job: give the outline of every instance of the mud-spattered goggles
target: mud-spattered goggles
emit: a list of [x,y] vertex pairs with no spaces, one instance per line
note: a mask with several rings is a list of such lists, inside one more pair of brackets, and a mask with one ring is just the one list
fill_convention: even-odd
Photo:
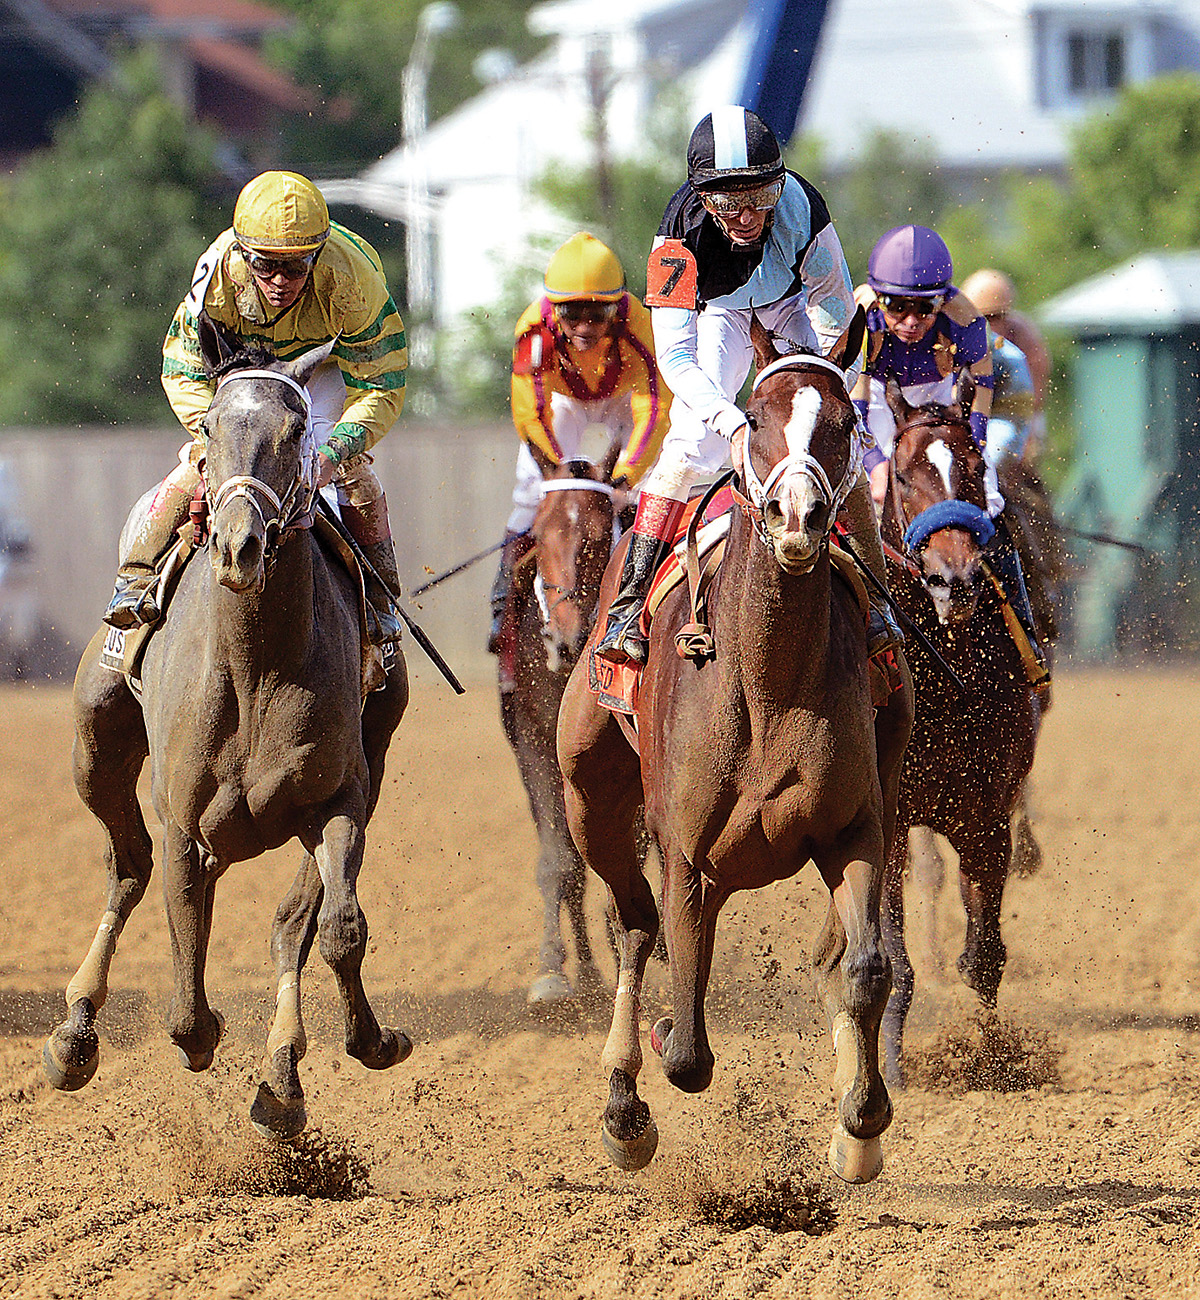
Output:
[[570,324],[586,323],[595,325],[609,323],[615,318],[618,304],[614,302],[601,302],[586,300],[570,300],[556,304],[555,313],[560,321]]
[[941,309],[944,299],[942,295],[927,298],[892,294],[877,294],[878,299],[885,313],[900,319],[910,315],[921,318],[935,314]]
[[238,245],[252,273],[265,279],[281,274],[289,280],[297,280],[307,276],[317,258],[319,251],[286,257],[274,257],[247,249],[242,245]]
[[701,191],[701,201],[706,211],[715,216],[734,217],[744,210],[771,211],[777,205],[783,190],[784,183],[782,179],[771,183],[751,188],[731,191]]

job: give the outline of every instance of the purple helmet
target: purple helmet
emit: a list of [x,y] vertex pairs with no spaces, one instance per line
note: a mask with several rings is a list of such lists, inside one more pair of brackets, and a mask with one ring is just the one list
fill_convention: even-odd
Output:
[[934,297],[943,294],[950,288],[953,274],[952,260],[946,244],[936,232],[927,227],[911,224],[896,227],[885,233],[874,246],[868,261],[868,282],[876,292],[918,297]]

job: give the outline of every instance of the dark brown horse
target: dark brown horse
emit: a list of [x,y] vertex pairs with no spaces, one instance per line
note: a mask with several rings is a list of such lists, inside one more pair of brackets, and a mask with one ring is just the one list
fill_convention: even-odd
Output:
[[202,319],[201,340],[218,387],[204,423],[211,536],[206,549],[184,569],[168,612],[145,652],[140,702],[119,675],[100,663],[104,629],[85,650],[75,681],[74,781],[83,800],[105,828],[108,903],[90,952],[65,993],[70,1015],[45,1044],[44,1063],[54,1086],[70,1090],[84,1086],[98,1067],[99,1045],[95,1027],[119,933],[150,882],[154,856],[135,788],[144,760],[151,759],[151,798],[163,827],[163,873],[176,981],[167,1028],[189,1070],[208,1069],[223,1025],[206,998],[204,971],[218,878],[229,868],[297,837],[306,853],[294,884],[276,914],[270,943],[278,978],[276,1010],[267,1046],[268,1068],[250,1112],[257,1127],[282,1137],[297,1134],[306,1121],[297,1067],[306,1046],[300,1011],[299,975],[314,938],[336,977],[344,1003],[346,1051],[371,1068],[383,1069],[407,1057],[412,1045],[404,1035],[379,1026],[364,992],[360,974],[368,929],[355,893],[368,821],[378,798],[388,743],[406,708],[408,689],[404,660],[398,653],[382,687],[364,697],[358,588],[307,527],[316,487],[316,455],[304,384],[332,350],[327,344],[284,366],[262,349],[228,358],[211,326]]
[[[847,1181],[869,1181],[882,1166],[879,1136],[891,1121],[892,1107],[878,1067],[878,1032],[891,981],[879,914],[887,843],[893,827],[901,756],[912,718],[907,684],[876,717],[872,706],[862,609],[832,572],[827,543],[838,507],[861,470],[852,450],[855,419],[842,368],[858,354],[865,325],[861,309],[828,360],[800,353],[782,357],[756,319],[751,330],[759,374],[747,410],[750,432],[732,447],[743,485],[708,606],[716,657],[705,663],[687,662],[676,653],[675,636],[692,617],[687,591],[676,589],[655,614],[636,716],[641,759],[589,689],[586,655],[570,678],[560,715],[559,746],[571,831],[588,865],[607,882],[618,914],[619,976],[612,1024],[602,1061],[610,1091],[602,1129],[605,1148],[619,1168],[641,1168],[652,1158],[658,1136],[635,1083],[643,1061],[637,1028],[642,979],[659,927],[659,909],[638,861],[636,837],[644,791],[646,824],[663,854],[665,922],[673,993],[673,1019],[659,1022],[651,1039],[671,1083],[688,1092],[704,1090],[715,1066],[703,1016],[718,914],[731,894],[791,877],[812,859],[831,893],[828,914],[814,954],[814,968],[834,1037],[838,1118],[830,1149],[830,1165]],[[611,599],[620,569],[619,550],[605,581],[602,606]]]
[[[586,461],[543,465],[542,497],[532,528],[534,548],[526,562],[535,565],[531,591],[527,592],[518,624],[512,690],[500,689],[501,713],[506,736],[514,752],[539,838],[537,881],[543,900],[543,934],[539,954],[541,972],[528,991],[531,1004],[560,1003],[575,996],[586,1002],[598,1000],[603,987],[589,941],[584,906],[586,870],[568,830],[555,741],[559,708],[566,682],[592,630],[602,580],[614,543],[613,488],[609,479],[621,448],[616,443],[599,466]],[[574,944],[576,968],[573,988],[565,976],[566,949],[561,928],[564,909]]]
[[883,519],[883,538],[903,561],[892,566],[891,589],[900,606],[942,658],[940,663],[918,637],[909,637],[907,649],[915,686],[915,719],[901,774],[898,827],[888,865],[884,924],[894,981],[884,1025],[885,1061],[888,1082],[902,1083],[901,1056],[903,1030],[915,982],[905,943],[903,879],[909,828],[924,826],[946,837],[959,856],[960,886],[967,917],[965,944],[957,969],[986,1006],[995,1006],[1005,960],[999,910],[1012,856],[1011,821],[1033,760],[1040,710],[986,567],[986,548],[995,530],[986,510],[985,465],[967,420],[974,384],[964,372],[953,405],[910,406],[893,380],[886,397],[898,423]]

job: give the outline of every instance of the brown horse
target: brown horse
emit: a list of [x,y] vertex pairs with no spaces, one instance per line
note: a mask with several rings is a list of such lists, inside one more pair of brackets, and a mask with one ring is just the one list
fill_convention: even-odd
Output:
[[270,943],[278,977],[276,1010],[267,1046],[268,1066],[250,1114],[261,1131],[292,1137],[307,1122],[297,1067],[306,1047],[298,977],[314,938],[337,979],[344,1005],[346,1051],[372,1069],[386,1069],[412,1050],[407,1037],[377,1024],[360,979],[368,929],[355,892],[367,823],[379,796],[386,750],[408,702],[407,674],[399,652],[382,688],[364,698],[358,590],[345,567],[328,556],[309,527],[316,488],[316,454],[304,384],[333,348],[326,344],[285,365],[261,348],[229,357],[213,327],[201,318],[202,347],[218,388],[204,422],[210,529],[207,551],[185,567],[166,616],[144,653],[140,702],[119,675],[100,663],[105,628],[84,651],[74,687],[76,787],[105,830],[109,889],[106,909],[87,958],[67,988],[68,1019],[50,1037],[42,1057],[52,1084],[68,1091],[84,1086],[98,1068],[99,1044],[95,1030],[119,933],[150,882],[154,856],[135,788],[144,760],[151,759],[151,798],[164,830],[162,871],[176,982],[167,1028],[189,1070],[210,1066],[224,1024],[206,1000],[204,970],[217,882],[226,869],[298,837],[306,851],[300,872],[275,917]]
[[[599,466],[587,461],[543,465],[542,497],[532,528],[535,573],[518,622],[513,689],[500,691],[502,723],[520,772],[539,839],[537,882],[544,902],[543,933],[539,955],[541,972],[528,992],[532,1004],[560,1003],[575,996],[586,1002],[599,1000],[603,987],[589,941],[584,906],[586,870],[568,830],[555,741],[559,708],[566,682],[592,630],[602,579],[615,541],[612,472],[621,448],[616,442]],[[564,909],[573,939],[576,962],[574,987],[566,980],[562,921]]]
[[[708,606],[716,657],[702,664],[681,659],[674,638],[692,616],[687,592],[677,588],[657,610],[636,713],[640,758],[589,688],[587,654],[570,677],[560,716],[559,747],[570,829],[588,865],[609,885],[618,915],[619,981],[603,1064],[610,1090],[602,1133],[608,1155],[620,1168],[641,1168],[654,1156],[657,1130],[635,1086],[642,1060],[637,1026],[643,973],[660,925],[655,897],[638,863],[636,837],[644,790],[646,824],[662,852],[663,902],[673,994],[673,1019],[660,1021],[651,1037],[668,1079],[683,1091],[703,1091],[715,1066],[703,1016],[718,914],[731,894],[791,877],[812,859],[831,893],[828,914],[813,958],[835,1045],[838,1118],[830,1150],[830,1165],[847,1181],[869,1181],[882,1166],[879,1138],[893,1112],[879,1068],[878,1033],[891,982],[879,914],[887,843],[893,827],[900,762],[912,715],[908,684],[876,716],[872,707],[862,609],[832,571],[827,542],[839,506],[860,471],[852,449],[856,421],[843,370],[862,346],[862,310],[827,359],[800,353],[781,356],[756,318],[751,330],[759,376],[747,409],[749,432],[732,447],[743,488],[732,516],[722,567],[710,590]],[[611,600],[621,567],[619,550],[606,578],[601,605]]]
[[915,719],[901,774],[898,827],[888,864],[884,926],[895,981],[883,1025],[887,1081],[902,1084],[901,1054],[904,1023],[913,995],[914,977],[905,944],[903,879],[909,828],[926,827],[947,837],[959,857],[960,886],[967,917],[966,939],[957,969],[986,1006],[995,1006],[1005,960],[999,909],[1012,855],[1011,821],[1033,760],[1040,710],[986,569],[986,548],[995,531],[986,511],[985,464],[966,419],[975,387],[964,371],[952,405],[910,406],[895,381],[889,381],[886,397],[898,423],[882,525],[883,537],[900,561],[892,566],[891,587],[898,604],[927,640],[910,636],[907,648],[915,685]]

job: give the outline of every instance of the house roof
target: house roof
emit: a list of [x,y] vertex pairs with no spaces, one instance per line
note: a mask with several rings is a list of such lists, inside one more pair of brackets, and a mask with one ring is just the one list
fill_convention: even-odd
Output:
[[1048,326],[1080,333],[1157,332],[1200,321],[1200,250],[1173,253],[1144,254],[1079,283],[1043,304],[1038,316]]

